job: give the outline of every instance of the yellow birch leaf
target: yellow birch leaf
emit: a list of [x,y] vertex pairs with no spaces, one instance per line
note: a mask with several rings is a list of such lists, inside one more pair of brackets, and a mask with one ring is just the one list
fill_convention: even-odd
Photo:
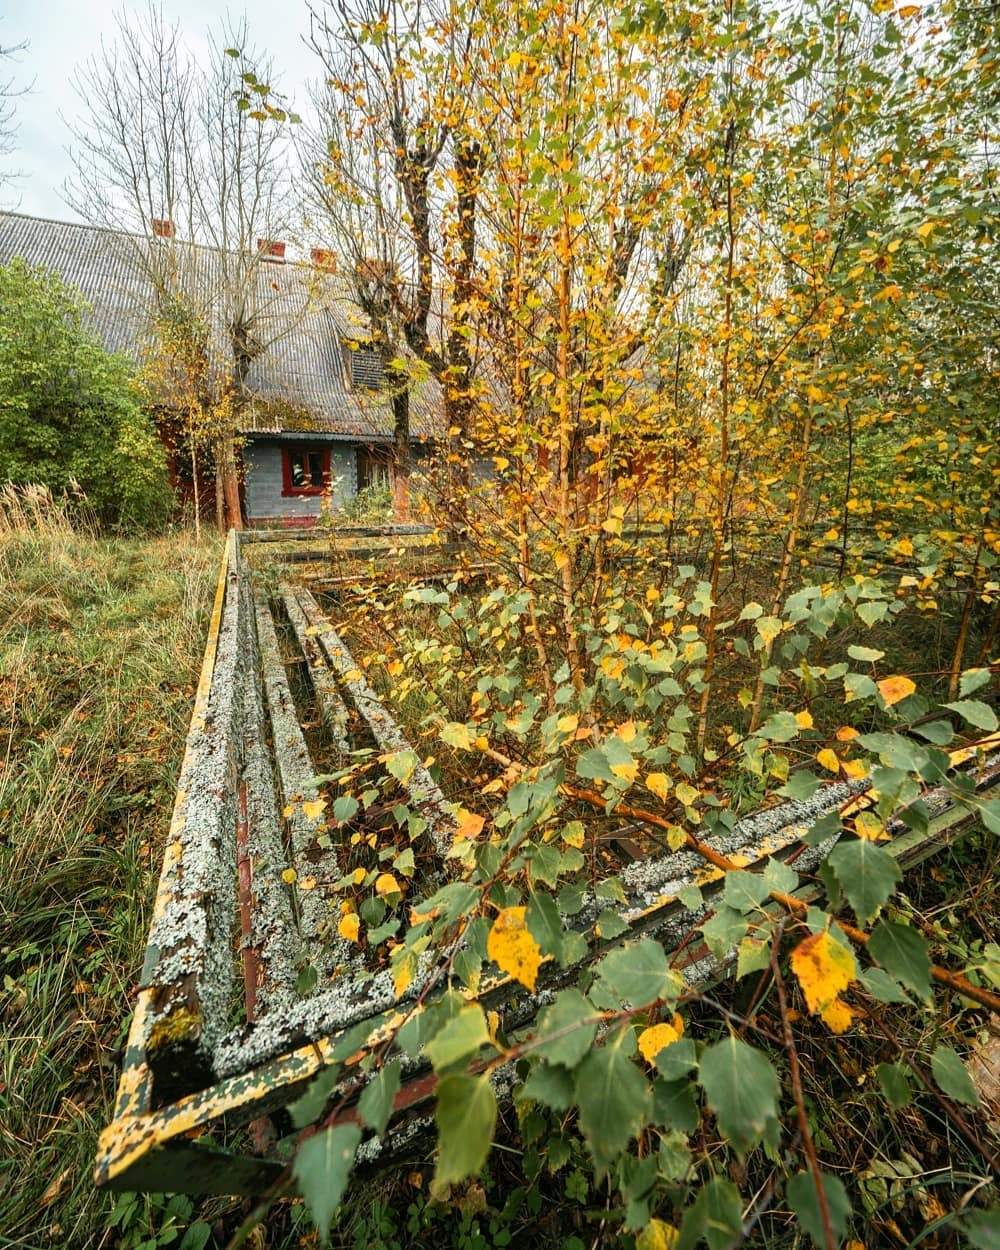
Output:
[[297,871],[293,868],[290,867],[283,870],[281,875],[283,881],[287,884],[294,884],[297,879]]
[[393,960],[391,967],[391,973],[393,981],[394,991],[397,997],[402,995],[412,982],[414,969],[414,957],[409,954],[397,960]]
[[835,752],[829,748],[824,748],[817,753],[816,760],[823,768],[832,773],[839,773],[840,769],[840,762]]
[[302,803],[302,810],[306,817],[311,820],[316,820],[322,817],[326,804],[326,800],[322,798],[317,798],[316,800],[306,801]]
[[542,960],[541,949],[527,928],[525,921],[526,908],[522,906],[503,908],[494,922],[487,939],[487,955],[503,971],[530,990],[534,990],[538,971]]
[[662,801],[665,801],[670,791],[670,782],[665,773],[655,772],[647,775],[645,782],[646,787],[657,797]]
[[916,234],[923,239],[927,237],[934,230],[936,223],[932,221],[926,221],[916,228]]
[[819,1014],[833,1031],[842,1032],[849,1025],[851,1016],[850,1009],[839,1001],[839,995],[856,979],[857,969],[853,952],[824,931],[807,937],[791,953],[791,966],[801,988],[810,1013]]
[[353,884],[357,885],[361,885],[364,881],[367,874],[366,869],[362,867],[358,867],[354,871],[352,875]]
[[638,774],[638,765],[634,763],[623,763],[619,764],[610,765],[610,771],[616,776],[631,783],[635,781]]
[[401,894],[402,890],[393,875],[389,873],[382,873],[377,878],[375,884],[375,890],[378,895],[383,897],[395,894]]
[[835,734],[837,741],[842,742],[848,742],[859,736],[859,731],[855,728],[851,726],[843,726],[838,728]]
[[[651,1218],[635,1241],[636,1250],[674,1250],[678,1243],[679,1231],[675,1226],[657,1218]],[[668,96],[675,93],[667,92]]]
[[359,939],[360,925],[360,918],[357,913],[349,913],[342,916],[338,925],[338,932],[341,937],[351,942],[357,942]]
[[839,999],[835,999],[820,1012],[821,1019],[833,1033],[842,1034],[849,1028],[854,1015],[853,1009],[846,1003]]
[[580,849],[584,845],[585,833],[583,824],[579,821],[572,821],[567,824],[561,832],[562,841],[568,845],[576,849]]
[[876,684],[887,706],[891,706],[914,693],[917,685],[907,676],[894,675],[884,679]]
[[686,807],[692,806],[700,796],[700,792],[686,782],[682,782],[675,786],[675,794],[678,800]]
[[889,836],[886,832],[883,822],[872,812],[864,811],[859,813],[855,819],[855,831],[858,836],[869,841],[886,840]]
[[464,808],[460,808],[458,813],[457,824],[454,836],[454,841],[473,840],[482,832],[485,824],[485,818]]
[[803,710],[795,714],[795,719],[797,724],[800,729],[810,729],[814,727],[814,722],[811,713],[807,710]]
[[575,733],[579,723],[578,717],[574,714],[570,714],[559,718],[557,722],[557,728],[560,733],[567,735]]
[[663,1022],[647,1028],[638,1036],[638,1049],[648,1064],[654,1064],[657,1054],[667,1046],[679,1040],[684,1031],[683,1020],[679,1015],[675,1014],[672,1022]]

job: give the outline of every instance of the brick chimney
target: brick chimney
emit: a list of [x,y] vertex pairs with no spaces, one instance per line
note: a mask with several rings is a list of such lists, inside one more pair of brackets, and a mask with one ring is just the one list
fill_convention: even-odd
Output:
[[336,271],[336,255],[332,250],[318,247],[312,247],[310,254],[311,262],[317,268],[332,272]]
[[176,234],[176,229],[175,224],[172,219],[153,218],[151,223],[154,236],[161,238],[174,238]]
[[262,255],[263,259],[279,263],[283,263],[285,259],[286,242],[282,241],[271,240],[262,238],[257,238],[257,245],[258,250]]

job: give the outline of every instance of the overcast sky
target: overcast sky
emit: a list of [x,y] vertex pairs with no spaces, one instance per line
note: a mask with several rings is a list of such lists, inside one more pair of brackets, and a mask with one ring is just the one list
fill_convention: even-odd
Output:
[[[0,206],[35,215],[71,220],[77,217],[64,201],[62,187],[72,167],[66,150],[72,140],[67,124],[79,118],[81,106],[71,83],[76,66],[100,50],[101,40],[114,38],[114,14],[123,9],[130,14],[146,10],[148,0],[126,0],[112,3],[101,0],[0,0],[0,47],[28,43],[15,62],[6,62],[0,78],[13,77],[16,84],[31,90],[16,101],[16,149],[6,163],[24,175],[0,193]],[[247,0],[242,4],[228,4],[221,0],[161,0],[164,13],[169,21],[178,20],[187,42],[194,52],[204,43],[206,30],[229,14],[246,14],[255,43],[272,55],[283,92],[304,112],[307,80],[317,78],[317,60],[301,42],[308,29],[307,0]]]

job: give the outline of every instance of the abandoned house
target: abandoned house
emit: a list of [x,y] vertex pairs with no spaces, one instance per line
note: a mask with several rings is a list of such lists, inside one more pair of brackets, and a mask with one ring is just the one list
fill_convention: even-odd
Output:
[[[246,309],[254,341],[237,422],[242,510],[248,525],[309,525],[319,516],[325,491],[336,508],[366,487],[389,481],[394,424],[393,397],[386,384],[381,358],[330,252],[314,247],[306,260],[286,259],[286,243],[259,238],[251,258],[177,239],[170,220],[154,220],[148,237],[0,211],[0,264],[17,258],[52,271],[81,292],[88,305],[90,321],[106,348],[141,362],[152,340],[156,302],[154,276],[169,264],[184,276],[181,284],[203,301],[217,368],[227,357],[227,311],[237,304]],[[439,389],[431,380],[410,387],[408,398],[411,449],[417,463],[443,431],[443,414]]]

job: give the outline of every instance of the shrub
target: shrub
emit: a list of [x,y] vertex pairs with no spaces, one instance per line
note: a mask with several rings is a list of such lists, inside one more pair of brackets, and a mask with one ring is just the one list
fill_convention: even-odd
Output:
[[106,352],[85,320],[86,305],[80,294],[53,273],[18,259],[0,268],[0,481],[43,484],[58,493],[79,485],[103,522],[126,526],[155,526],[167,518],[172,502],[163,449],[141,400],[130,363],[124,357]]

